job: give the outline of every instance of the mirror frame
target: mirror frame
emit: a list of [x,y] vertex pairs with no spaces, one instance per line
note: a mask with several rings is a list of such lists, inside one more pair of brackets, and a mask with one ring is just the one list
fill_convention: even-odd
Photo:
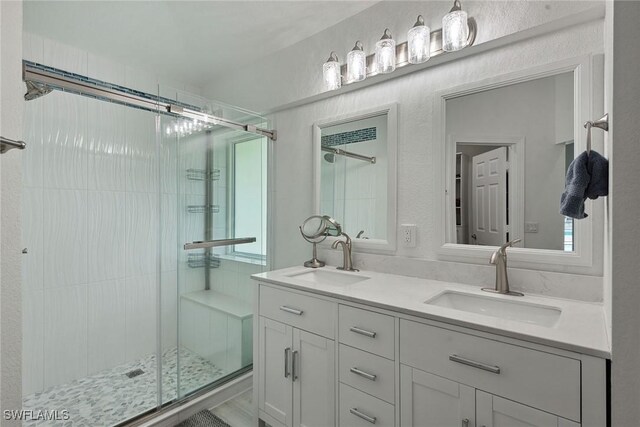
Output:
[[[352,235],[353,247],[362,252],[383,253],[395,252],[397,245],[397,150],[398,128],[398,104],[395,103],[317,121],[313,126],[313,210],[314,214],[322,215],[327,213],[320,212],[321,178],[321,162],[322,158],[321,147],[321,133],[323,128],[386,114],[387,118],[387,214],[387,234],[386,239],[357,239]],[[338,238],[329,236],[322,245],[329,245]]]
[[[586,134],[582,124],[597,114],[592,114],[592,56],[588,55],[508,74],[440,91],[436,94],[434,104],[434,138],[436,142],[437,158],[442,162],[436,162],[439,192],[438,200],[440,204],[438,224],[442,225],[439,238],[440,245],[436,250],[439,259],[486,264],[497,247],[455,243],[455,221],[452,208],[455,204],[454,196],[446,190],[452,187],[453,180],[448,176],[455,167],[455,141],[447,140],[446,129],[446,101],[450,99],[573,71],[574,81],[574,144],[576,156],[586,149]],[[593,239],[594,217],[600,219],[604,216],[595,210],[594,202],[587,199],[586,210],[591,213],[585,220],[575,221],[574,234],[575,248],[574,252],[566,252],[558,250],[512,247],[509,251],[509,260],[515,262],[516,266],[528,268],[544,265],[555,265],[593,267]],[[517,155],[517,161],[524,162],[523,148],[526,142],[518,144],[515,138],[508,140],[504,138],[488,136],[490,140],[503,141],[503,145],[523,147]],[[600,139],[593,142],[594,149],[602,150]],[[524,182],[518,182],[517,188],[524,189]],[[471,140],[479,140],[477,136]],[[518,202],[524,204],[524,200]]]

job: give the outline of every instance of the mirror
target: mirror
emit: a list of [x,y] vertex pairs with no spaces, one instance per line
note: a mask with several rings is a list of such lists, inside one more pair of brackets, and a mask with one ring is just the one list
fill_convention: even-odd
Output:
[[332,217],[341,224],[342,230],[350,236],[356,246],[381,250],[395,249],[395,201],[396,133],[396,107],[393,105],[355,115],[327,120],[316,124],[314,128],[315,190],[315,211]]
[[450,145],[455,147],[455,167],[451,168],[450,179],[456,180],[451,190],[455,195],[455,218],[456,230],[455,243],[462,244],[497,246],[516,238],[522,238],[519,247],[574,252],[573,220],[558,214],[560,196],[564,189],[566,171],[574,156],[573,71],[457,97],[446,101],[446,134]]
[[442,115],[440,133],[435,136],[444,143],[444,240],[439,252],[453,257],[486,261],[487,254],[504,243],[518,238],[522,239],[511,252],[514,260],[532,263],[545,263],[571,265],[591,265],[592,217],[600,218],[600,213],[589,209],[596,206],[588,202],[586,211],[595,214],[583,220],[574,220],[559,214],[560,197],[564,190],[566,172],[569,165],[585,148],[585,132],[581,125],[590,113],[590,63],[587,57],[573,63],[567,62],[496,78],[443,92],[437,98],[436,114]]

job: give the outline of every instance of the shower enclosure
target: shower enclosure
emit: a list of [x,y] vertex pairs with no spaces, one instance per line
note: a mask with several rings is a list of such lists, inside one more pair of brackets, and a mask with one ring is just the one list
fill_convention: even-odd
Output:
[[189,94],[160,87],[154,95],[27,62],[27,69],[52,76],[53,80],[29,81],[25,104],[25,149],[23,169],[23,380],[24,408],[46,414],[24,425],[116,425],[176,402],[198,391],[210,389],[252,368],[252,293],[250,275],[266,269],[267,152],[270,142],[269,123],[261,117]]

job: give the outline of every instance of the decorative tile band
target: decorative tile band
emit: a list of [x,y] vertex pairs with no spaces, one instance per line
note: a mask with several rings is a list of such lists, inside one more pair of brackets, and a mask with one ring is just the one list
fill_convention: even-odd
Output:
[[331,135],[326,135],[321,137],[321,146],[332,146],[343,145],[377,139],[377,127],[371,127],[367,128],[344,132]]

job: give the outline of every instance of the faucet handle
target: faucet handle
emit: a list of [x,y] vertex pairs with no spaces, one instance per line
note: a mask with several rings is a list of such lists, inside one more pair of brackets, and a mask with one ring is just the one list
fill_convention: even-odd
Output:
[[522,241],[521,237],[513,240],[507,242],[501,246],[498,250],[504,253],[506,250],[506,248],[510,247]]
[[507,242],[501,246],[494,252],[492,254],[490,258],[490,264],[496,264],[497,258],[499,256],[506,257],[506,248],[510,247],[517,243],[521,242],[522,239],[518,238]]

